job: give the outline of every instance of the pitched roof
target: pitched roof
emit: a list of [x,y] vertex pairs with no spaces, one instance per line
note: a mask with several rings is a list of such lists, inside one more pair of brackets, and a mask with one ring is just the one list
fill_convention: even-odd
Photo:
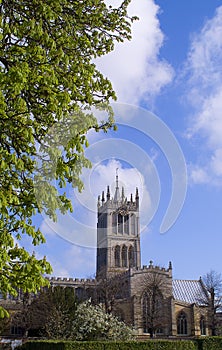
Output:
[[186,302],[192,304],[194,303],[200,305],[206,305],[207,301],[207,296],[206,291],[203,284],[201,280],[173,280],[173,296],[175,300]]

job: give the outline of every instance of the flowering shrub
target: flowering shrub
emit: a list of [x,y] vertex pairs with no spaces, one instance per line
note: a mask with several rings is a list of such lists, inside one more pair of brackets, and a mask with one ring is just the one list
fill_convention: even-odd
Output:
[[107,314],[103,309],[102,305],[92,305],[90,301],[86,301],[78,305],[76,312],[75,319],[73,325],[73,333],[72,337],[78,340],[93,340],[97,339],[116,340],[128,340],[133,339],[134,335],[133,330],[124,323],[120,321],[114,316],[111,314]]

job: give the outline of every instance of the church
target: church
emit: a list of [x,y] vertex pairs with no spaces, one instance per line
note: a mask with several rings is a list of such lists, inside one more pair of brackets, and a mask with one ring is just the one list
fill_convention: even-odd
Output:
[[[166,269],[159,266],[154,266],[152,261],[146,266],[141,266],[139,191],[136,187],[134,196],[132,193],[128,200],[124,193],[124,188],[119,189],[118,173],[116,176],[115,191],[112,197],[109,186],[98,198],[97,209],[97,262],[95,279],[86,279],[49,277],[51,287],[57,286],[72,287],[76,296],[81,300],[91,297],[93,301],[103,303],[106,312],[111,312],[126,323],[134,328],[138,336],[145,337],[180,337],[211,335],[207,303],[208,299],[207,293],[202,280],[173,280],[171,261]],[[9,300],[0,300],[5,307],[15,311],[19,308],[19,300],[13,300],[9,296]],[[16,328],[12,325],[11,329]]]
[[174,280],[172,274],[172,265],[170,261],[167,269],[159,266],[154,266],[152,261],[146,266],[141,266],[140,230],[139,215],[139,193],[136,187],[134,197],[131,193],[129,200],[125,197],[124,188],[119,189],[118,173],[116,175],[115,192],[112,197],[109,186],[98,198],[97,209],[97,256],[96,279],[90,280],[50,278],[51,285],[73,286],[77,296],[84,299],[87,295],[93,298],[97,294],[109,295],[108,300],[101,297],[100,301],[106,303],[106,311],[110,311],[128,324],[133,326],[138,335],[159,336],[166,337],[170,336],[183,337],[190,336],[211,335],[208,323],[207,293],[202,280]]

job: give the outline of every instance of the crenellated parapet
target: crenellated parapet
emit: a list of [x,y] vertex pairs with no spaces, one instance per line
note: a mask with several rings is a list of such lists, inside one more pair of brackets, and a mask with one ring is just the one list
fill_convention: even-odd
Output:
[[149,270],[153,272],[168,272],[172,271],[172,264],[170,261],[169,264],[168,268],[161,267],[157,265],[155,266],[154,266],[152,261],[150,261],[149,265],[143,265],[142,270]]
[[134,269],[136,268],[132,268],[130,269],[125,273],[130,273],[131,276],[135,274],[143,274],[148,273],[159,274],[164,275],[170,278],[172,278],[172,264],[170,261],[168,268],[162,267],[158,265],[154,266],[152,261],[150,261],[149,265],[144,265],[140,268]]
[[49,281],[51,286],[67,286],[71,287],[76,288],[80,286],[93,286],[96,284],[96,280],[95,279],[85,278],[69,278],[63,277],[65,278],[59,277],[47,277],[47,278]]

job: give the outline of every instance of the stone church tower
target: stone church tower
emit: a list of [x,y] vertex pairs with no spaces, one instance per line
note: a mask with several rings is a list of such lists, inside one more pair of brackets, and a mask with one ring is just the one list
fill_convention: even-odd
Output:
[[154,334],[161,337],[172,336],[188,336],[209,334],[207,323],[207,307],[199,303],[200,297],[207,298],[201,281],[172,280],[172,265],[170,261],[168,268],[163,268],[159,266],[154,266],[151,260],[148,265],[141,266],[140,234],[139,213],[139,195],[137,187],[135,197],[131,194],[129,201],[125,196],[123,188],[119,190],[119,184],[118,173],[116,173],[116,182],[114,195],[112,198],[108,185],[106,195],[103,190],[102,197],[98,196],[97,221],[97,256],[96,279],[99,284],[103,279],[116,281],[116,286],[120,288],[117,293],[111,298],[114,302],[112,308],[112,313],[136,329],[138,335],[147,335]]
[[116,183],[114,197],[111,197],[109,186],[107,188],[106,198],[103,190],[102,198],[98,197],[98,211],[97,234],[97,267],[96,272],[98,278],[106,277],[110,275],[126,271],[130,268],[141,268],[140,239],[139,208],[139,197],[138,190],[136,187],[135,201],[132,194],[129,201],[125,196],[123,186],[120,193],[118,177],[118,173],[116,173]]

